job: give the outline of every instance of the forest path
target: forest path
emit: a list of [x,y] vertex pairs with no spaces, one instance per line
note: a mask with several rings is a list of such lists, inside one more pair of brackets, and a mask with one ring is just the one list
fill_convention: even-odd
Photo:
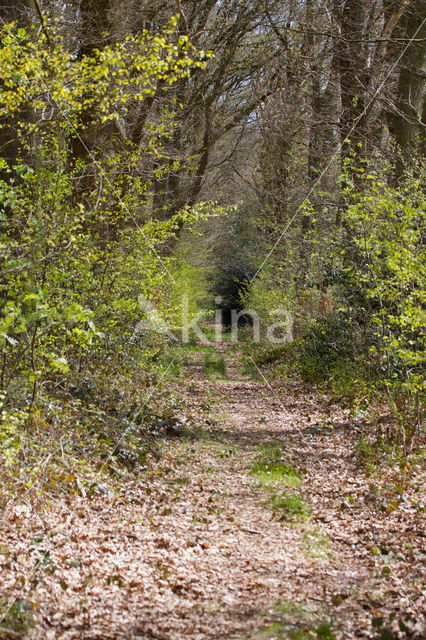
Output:
[[[228,364],[227,377],[207,379],[200,352],[189,355],[185,388],[193,414],[179,436],[170,438],[158,465],[118,496],[77,497],[43,515],[48,537],[36,521],[23,532],[22,548],[28,548],[28,537],[41,539],[49,554],[30,596],[35,608],[35,624],[27,633],[0,637],[73,640],[137,639],[184,640],[279,638],[301,639],[363,638],[378,637],[370,623],[394,611],[409,624],[419,625],[421,607],[419,577],[420,558],[407,562],[407,556],[397,554],[404,531],[411,540],[422,535],[415,511],[397,509],[385,515],[377,509],[377,498],[355,459],[356,428],[348,419],[348,411],[330,403],[329,398],[291,384],[280,390],[261,380],[251,380],[242,374],[233,354],[224,347],[221,352]],[[278,473],[275,484],[270,484],[268,474],[250,473],[255,463],[275,454],[280,446],[286,466],[298,470],[300,480]]]

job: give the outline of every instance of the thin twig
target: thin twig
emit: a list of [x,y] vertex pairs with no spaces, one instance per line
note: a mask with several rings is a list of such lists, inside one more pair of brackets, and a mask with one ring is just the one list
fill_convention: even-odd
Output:
[[43,33],[44,33],[48,46],[51,47],[52,45],[50,37],[47,28],[46,19],[43,13],[39,0],[33,0],[35,8],[39,18]]

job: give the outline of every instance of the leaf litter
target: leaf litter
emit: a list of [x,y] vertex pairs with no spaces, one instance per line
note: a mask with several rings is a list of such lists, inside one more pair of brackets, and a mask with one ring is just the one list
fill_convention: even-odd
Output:
[[[205,379],[201,367],[193,363],[187,392],[188,408],[181,433],[166,440],[159,463],[118,490],[53,500],[40,513],[30,504],[13,505],[6,509],[0,528],[1,604],[0,638],[27,638],[31,640],[134,639],[179,640],[273,638],[337,638],[416,639],[426,638],[424,487],[420,470],[413,469],[409,478],[393,467],[373,477],[360,465],[358,453],[359,432],[351,426],[349,410],[331,402],[329,397],[289,382],[281,388],[242,376],[236,362],[227,362],[227,379]],[[301,486],[290,491],[310,509],[288,512],[287,487],[263,486],[250,471],[263,446],[281,446],[284,464],[293,466],[302,478]],[[200,408],[209,398],[214,408],[208,417]],[[281,511],[270,508],[273,496],[280,498]]]

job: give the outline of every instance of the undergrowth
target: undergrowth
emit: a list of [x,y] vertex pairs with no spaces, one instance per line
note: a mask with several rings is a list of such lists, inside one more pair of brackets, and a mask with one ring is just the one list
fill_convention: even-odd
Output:
[[37,400],[32,406],[15,409],[7,405],[3,406],[0,433],[1,454],[0,472],[3,488],[2,498],[3,506],[13,498],[39,502],[54,495],[71,494],[86,494],[109,491],[108,484],[118,485],[130,475],[143,473],[149,464],[159,457],[158,437],[169,433],[179,421],[183,401],[168,388],[166,371],[151,366],[149,375],[143,370],[116,371],[112,381],[101,371],[71,379],[59,389],[39,393]]

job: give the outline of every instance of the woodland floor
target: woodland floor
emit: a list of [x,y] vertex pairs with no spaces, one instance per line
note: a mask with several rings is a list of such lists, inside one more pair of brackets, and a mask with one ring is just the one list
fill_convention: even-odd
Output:
[[[55,500],[40,515],[26,505],[10,506],[1,522],[1,551],[14,547],[13,559],[3,557],[0,589],[9,596],[0,638],[116,640],[120,639],[175,640],[305,638],[426,638],[425,612],[425,534],[420,472],[403,473],[395,468],[370,475],[363,469],[356,449],[360,434],[368,425],[352,422],[348,409],[332,403],[329,397],[290,382],[281,388],[244,376],[232,356],[224,352],[228,365],[227,378],[209,380],[203,370],[201,353],[193,353],[182,392],[189,397],[189,415],[180,435],[169,439],[159,462],[118,495],[103,495]],[[263,445],[281,444],[285,460],[304,475],[300,488],[263,487],[250,470]],[[267,500],[273,495],[297,494],[311,514],[303,516],[274,511]],[[26,615],[34,620],[26,630]]]

